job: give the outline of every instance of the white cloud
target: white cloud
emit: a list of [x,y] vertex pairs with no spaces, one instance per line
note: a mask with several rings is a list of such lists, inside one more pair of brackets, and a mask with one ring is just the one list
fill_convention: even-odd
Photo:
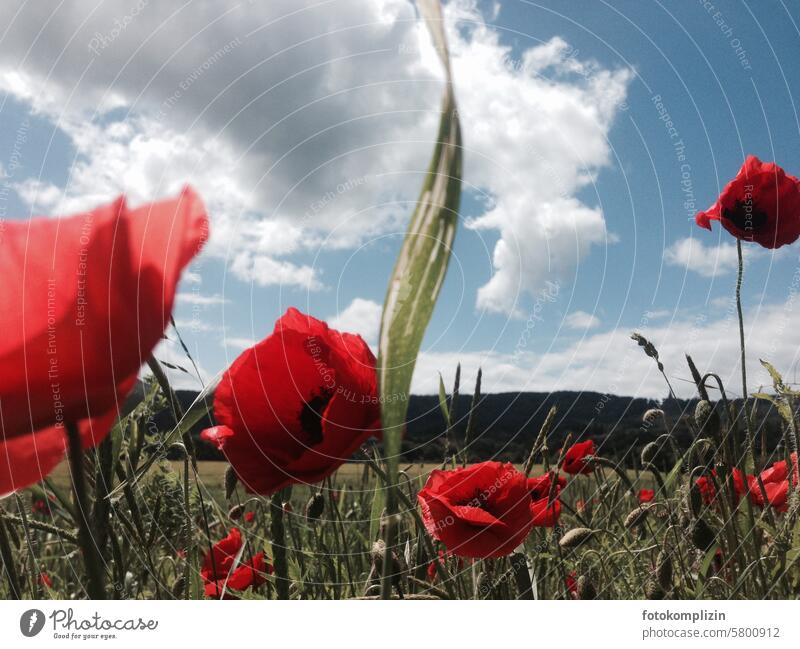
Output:
[[256,340],[251,338],[241,337],[229,337],[225,336],[221,341],[222,346],[228,348],[235,350],[242,351],[256,344]]
[[[49,203],[52,212],[69,212],[105,201],[124,190],[134,203],[175,192],[187,180],[198,187],[214,219],[207,253],[227,260],[234,275],[243,281],[316,290],[322,287],[321,271],[290,257],[308,250],[353,247],[374,236],[403,227],[433,145],[442,87],[440,65],[410,0],[340,0],[328,3],[288,0],[233,5],[209,0],[183,7],[151,2],[131,16],[119,4],[96,2],[91,10],[77,0],[66,0],[56,7],[17,0],[8,0],[7,14],[13,18],[0,45],[0,86],[58,125],[74,145],[76,154],[65,187],[54,188],[43,182],[21,189],[25,199]],[[452,0],[446,9],[457,89],[467,145],[465,181],[492,197],[487,212],[470,223],[472,228],[499,231],[491,280],[478,291],[477,306],[510,313],[521,294],[535,292],[546,280],[567,279],[593,246],[610,241],[601,211],[576,198],[609,160],[608,132],[631,75],[580,58],[558,37],[524,52],[516,63],[470,0]]]
[[[515,62],[511,48],[500,43],[498,33],[485,25],[474,3],[465,0],[448,4],[449,30],[459,104],[465,132],[465,180],[490,195],[488,210],[468,225],[477,230],[498,230],[501,236],[494,249],[492,278],[478,290],[477,306],[502,313],[518,313],[521,296],[534,294],[549,282],[568,280],[593,246],[612,242],[601,209],[584,204],[577,193],[594,182],[600,169],[610,162],[610,147],[607,137],[632,75],[628,70],[606,70],[595,62],[581,60],[567,43],[557,37],[523,52],[521,59]],[[457,30],[453,25],[461,20],[465,29]]]
[[723,243],[716,246],[706,246],[699,239],[688,237],[677,241],[664,250],[663,257],[665,262],[669,265],[681,267],[699,274],[705,277],[716,277],[730,272],[736,269],[738,264],[736,245],[728,243]]
[[584,311],[575,311],[566,316],[565,321],[566,326],[571,329],[582,330],[586,330],[598,327],[601,323],[600,319],[594,315]]
[[382,305],[374,301],[360,298],[355,298],[347,307],[336,315],[328,319],[328,324],[335,329],[344,332],[359,333],[370,346],[376,347],[382,312]]
[[[417,362],[412,387],[414,393],[435,394],[438,389],[438,372],[452,372],[459,361],[462,365],[462,376],[473,376],[479,366],[483,368],[483,388],[485,392],[530,391],[547,392],[561,390],[590,391],[662,399],[667,393],[666,386],[654,363],[629,336],[630,330],[621,328],[586,337],[559,350],[542,353],[525,352],[516,356],[495,351],[432,353],[421,354]],[[714,371],[720,375],[729,395],[741,395],[741,375],[739,365],[738,321],[734,312],[727,312],[717,319],[681,317],[668,324],[648,327],[639,331],[655,344],[674,389],[679,396],[690,397],[696,394],[685,360],[685,353],[691,354],[701,372]],[[759,359],[771,360],[785,376],[792,376],[800,359],[800,329],[792,325],[795,319],[794,305],[791,299],[784,304],[765,305],[746,316],[747,353],[749,392],[756,392],[760,385],[771,385],[770,379],[759,363]]]
[[433,143],[441,85],[436,57],[415,54],[431,48],[409,0],[341,0],[334,3],[290,0],[235,4],[206,0],[180,6],[149,2],[133,13],[117,3],[66,1],[52,7],[11,0],[4,7],[11,20],[0,43],[0,87],[54,122],[76,149],[65,187],[55,188],[42,178],[18,187],[22,199],[64,214],[104,202],[124,190],[134,203],[173,193],[185,182],[194,183],[207,203],[214,222],[207,253],[229,260],[235,277],[268,286],[277,283],[312,290],[322,287],[315,269],[282,258],[320,245],[346,247],[398,225],[407,215],[407,204],[371,208],[390,198],[413,199]]

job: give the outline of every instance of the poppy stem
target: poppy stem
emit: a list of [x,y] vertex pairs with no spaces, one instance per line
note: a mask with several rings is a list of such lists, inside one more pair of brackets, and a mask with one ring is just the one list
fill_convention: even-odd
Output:
[[10,589],[11,599],[20,599],[21,593],[13,556],[6,528],[5,517],[0,515],[0,556],[4,570],[7,576]]
[[66,428],[68,443],[68,452],[73,488],[76,502],[75,507],[77,516],[79,545],[83,556],[88,580],[87,591],[89,598],[95,600],[102,600],[106,597],[103,581],[103,569],[101,565],[101,559],[93,536],[89,519],[90,510],[88,500],[88,492],[84,474],[82,441],[77,426],[73,423],[66,423]]
[[741,299],[741,291],[743,280],[743,272],[744,268],[741,239],[737,239],[738,269],[736,287],[735,292],[737,308],[740,339],[740,357],[742,380],[743,413],[744,413],[746,429],[749,437],[750,433],[750,422],[746,412],[746,405],[748,397],[746,369],[745,354],[745,341],[743,319],[743,313]]
[[277,597],[282,600],[289,600],[289,583],[284,522],[283,518],[282,491],[272,495],[270,502],[271,524],[270,528]]

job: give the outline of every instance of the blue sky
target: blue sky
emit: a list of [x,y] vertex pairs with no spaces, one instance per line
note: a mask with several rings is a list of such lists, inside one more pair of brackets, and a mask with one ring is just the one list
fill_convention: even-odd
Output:
[[[800,85],[800,9],[785,2],[616,0],[452,2],[445,7],[466,145],[462,218],[450,269],[415,373],[414,390],[432,392],[441,371],[449,381],[459,360],[469,382],[482,365],[486,391],[576,389],[660,397],[667,391],[654,366],[627,337],[634,328],[654,339],[678,392],[691,394],[682,354],[690,351],[702,367],[717,370],[737,393],[737,329],[731,305],[736,267],[734,242],[723,230],[703,231],[693,224],[693,213],[710,205],[750,152],[800,174],[800,123],[794,97]],[[21,4],[0,37],[0,209],[4,218],[65,214],[106,201],[124,190],[134,203],[174,192],[184,181],[194,184],[209,205],[214,239],[182,283],[175,318],[206,379],[225,367],[247,344],[268,334],[276,318],[291,305],[362,335],[373,345],[386,283],[430,154],[441,90],[441,71],[408,0],[350,0],[227,4],[210,0],[168,8],[141,0],[120,4],[64,2],[57,13]],[[756,359],[769,357],[792,379],[800,340],[793,311],[799,251],[793,245],[777,251],[748,250],[744,296],[752,382],[764,380]],[[183,364],[175,345],[164,344],[159,357]]]

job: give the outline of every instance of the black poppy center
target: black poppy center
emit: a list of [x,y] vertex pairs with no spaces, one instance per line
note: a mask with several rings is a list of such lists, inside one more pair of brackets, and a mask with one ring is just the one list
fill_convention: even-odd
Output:
[[742,201],[736,201],[735,206],[731,209],[724,209],[723,216],[734,224],[740,231],[747,232],[756,232],[766,225],[768,218],[767,214],[757,209],[758,208],[752,200],[748,202]]
[[328,389],[323,389],[319,394],[303,404],[299,417],[301,429],[307,434],[309,445],[313,446],[321,443],[323,439],[322,420],[324,411],[333,396],[333,391]]

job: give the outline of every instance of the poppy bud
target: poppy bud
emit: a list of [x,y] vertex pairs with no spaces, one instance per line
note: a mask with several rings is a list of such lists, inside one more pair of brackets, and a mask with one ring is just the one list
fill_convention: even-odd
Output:
[[592,600],[597,598],[597,592],[589,576],[587,575],[582,575],[577,582],[577,595],[579,600]]
[[703,505],[702,493],[700,488],[696,482],[690,484],[687,496],[687,502],[689,509],[694,517],[699,518]]
[[664,591],[669,591],[672,586],[673,574],[673,566],[672,561],[669,555],[662,551],[659,555],[656,562],[656,578],[659,585]]
[[241,517],[244,510],[244,505],[238,504],[230,509],[228,514],[229,518],[233,520],[237,520]]
[[171,588],[171,592],[172,596],[176,599],[182,599],[185,586],[185,579],[183,576],[179,576],[173,583]]
[[643,415],[642,419],[643,423],[650,425],[654,424],[658,419],[664,418],[664,411],[660,409],[648,409]]
[[313,520],[318,520],[323,513],[325,504],[324,497],[320,492],[311,496],[306,506],[305,511],[306,518]]
[[697,403],[695,411],[695,422],[699,429],[701,435],[708,437],[714,437],[719,433],[720,425],[720,420],[719,415],[713,405],[708,400],[702,400]]
[[716,535],[712,528],[701,518],[698,518],[692,527],[691,534],[692,541],[697,548],[704,551],[709,550],[715,543],[716,539]]
[[491,595],[492,591],[492,587],[491,580],[485,572],[481,572],[478,576],[477,580],[476,585],[477,592],[480,599],[484,599]]
[[641,454],[641,461],[644,466],[653,462],[658,451],[658,445],[654,442],[650,442],[642,449]]
[[226,470],[224,478],[225,492],[226,499],[230,499],[234,492],[238,481],[238,477],[234,470],[232,466],[229,465]]
[[595,531],[591,529],[579,527],[566,532],[559,541],[559,546],[563,549],[569,549],[577,547],[593,538]]
[[660,600],[664,598],[665,592],[657,582],[653,580],[649,580],[645,586],[645,598],[652,600]]
[[650,508],[642,507],[637,507],[627,515],[624,521],[624,527],[629,530],[638,527],[644,523]]

